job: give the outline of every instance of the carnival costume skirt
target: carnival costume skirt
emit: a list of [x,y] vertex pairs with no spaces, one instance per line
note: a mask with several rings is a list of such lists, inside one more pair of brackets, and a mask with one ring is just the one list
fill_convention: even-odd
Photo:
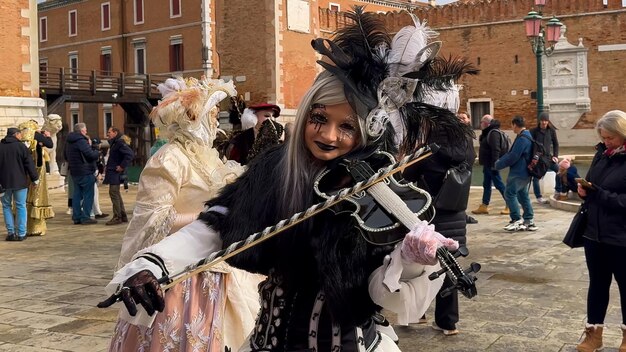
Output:
[[122,319],[118,320],[109,348],[109,352],[135,352],[139,351],[146,352],[177,351],[181,352],[214,351],[224,351],[226,345],[234,351],[241,346],[254,325],[254,321],[259,308],[257,285],[264,277],[223,265],[226,267],[224,271],[206,272],[193,276],[167,290],[165,294],[165,308],[163,312],[158,313],[151,327],[133,325]]
[[39,183],[37,184],[31,182],[28,187],[27,202],[27,212],[28,216],[27,223],[27,236],[44,236],[47,230],[46,220],[54,217],[54,212],[50,203],[45,170],[45,166],[41,167],[37,167],[39,178]]

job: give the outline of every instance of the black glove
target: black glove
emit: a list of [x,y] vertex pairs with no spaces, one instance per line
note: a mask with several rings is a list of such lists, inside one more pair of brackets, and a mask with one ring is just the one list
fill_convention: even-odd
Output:
[[153,315],[157,311],[162,312],[165,305],[163,292],[155,276],[148,270],[142,270],[129,278],[123,283],[123,287],[117,292],[97,305],[98,308],[105,308],[110,306],[121,299],[131,316],[135,316],[137,312],[136,303],[141,304],[149,315]]

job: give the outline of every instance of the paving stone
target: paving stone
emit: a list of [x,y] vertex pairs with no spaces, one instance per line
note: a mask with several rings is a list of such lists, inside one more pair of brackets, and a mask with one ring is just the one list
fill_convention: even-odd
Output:
[[70,305],[63,303],[56,303],[44,301],[39,301],[28,299],[30,300],[16,300],[4,303],[0,303],[0,308],[10,308],[17,309],[29,312],[43,313],[53,309],[57,309]]
[[22,345],[8,344],[0,344],[0,352],[56,352],[61,350],[54,349],[50,349],[39,347],[34,347]]
[[[584,325],[588,279],[583,250],[566,248],[560,241],[574,214],[534,204],[535,218],[540,230],[536,232],[509,233],[501,229],[510,218],[495,214],[474,216],[480,223],[468,225],[469,258],[459,258],[464,267],[474,261],[483,265],[477,280],[478,296],[471,300],[460,297],[460,335],[447,337],[429,327],[434,315],[432,304],[427,313],[428,325],[396,326],[402,351],[460,352],[489,351],[525,352],[530,351],[555,352],[574,351]],[[91,352],[106,351],[120,307],[97,309],[94,304],[105,298],[103,288],[111,277],[119,255],[124,228],[104,226],[104,222],[91,226],[74,226],[65,211],[66,197],[64,193],[52,193],[51,200],[57,215],[48,222],[49,234],[19,243],[0,241],[2,260],[13,265],[0,267],[0,352],[69,351]],[[615,283],[612,287],[604,337],[607,352],[616,352],[621,340],[619,295]],[[102,211],[111,213],[108,190],[105,186],[100,191]],[[137,186],[131,186],[130,192],[123,194],[128,212],[132,211]],[[480,203],[482,188],[473,188],[470,194],[470,209]],[[503,200],[494,194],[492,208],[496,212],[504,207]],[[395,314],[387,314],[390,321],[395,322]]]
[[110,339],[96,336],[89,336],[52,332],[48,331],[48,332],[32,338],[22,341],[21,344],[29,346],[63,350],[64,351],[74,351],[78,352],[89,351],[98,351],[103,350],[108,347]]

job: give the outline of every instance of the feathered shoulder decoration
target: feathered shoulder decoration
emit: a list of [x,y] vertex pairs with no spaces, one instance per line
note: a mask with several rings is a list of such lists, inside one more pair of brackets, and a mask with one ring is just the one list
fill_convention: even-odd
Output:
[[[447,109],[434,105],[443,101],[452,103],[446,105],[454,105],[455,99],[446,97],[433,99],[436,95],[456,95],[458,100],[458,89],[455,83],[461,76],[467,73],[473,74],[478,72],[462,58],[453,58],[445,59],[437,57],[442,42],[431,41],[439,35],[413,14],[409,14],[415,24],[402,28],[392,39],[388,34],[383,22],[378,14],[364,11],[363,6],[354,6],[353,11],[345,14],[351,23],[337,31],[332,40],[320,38],[312,41],[313,48],[325,58],[317,62],[343,82],[346,98],[360,118],[364,119],[365,132],[368,137],[367,144],[389,144],[391,140],[396,147],[400,146],[404,149],[412,149],[418,140],[423,140],[423,131],[409,131],[407,127],[416,125],[416,121],[409,120],[439,119],[446,120],[456,119],[454,113],[458,107],[451,106]],[[427,104],[429,108],[407,109],[407,104]],[[473,133],[469,128],[458,127],[458,135]],[[445,125],[454,125],[453,121],[446,121]],[[433,128],[433,121],[427,121],[429,126]],[[414,115],[427,110],[428,114]],[[408,110],[413,114],[409,117]]]

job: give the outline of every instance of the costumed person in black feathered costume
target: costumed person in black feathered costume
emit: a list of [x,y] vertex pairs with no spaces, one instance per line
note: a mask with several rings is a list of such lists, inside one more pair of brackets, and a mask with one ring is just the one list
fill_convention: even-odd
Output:
[[241,117],[242,132],[234,136],[229,143],[225,153],[227,159],[236,161],[243,165],[247,164],[258,154],[272,146],[279,144],[284,129],[282,125],[274,120],[280,115],[280,107],[274,104],[263,103],[246,108]]
[[[450,77],[435,78],[430,67],[437,52],[433,47],[413,46],[410,37],[392,42],[378,16],[355,6],[355,11],[347,14],[354,22],[337,33],[333,41],[318,39],[312,42],[313,48],[325,57],[319,64],[325,68],[302,99],[289,142],[270,149],[253,160],[244,174],[209,201],[197,220],[161,242],[138,253],[135,260],[121,269],[107,287],[109,295],[118,292],[129,310],[152,313],[163,308],[162,292],[155,278],[179,269],[323,200],[315,190],[325,171],[334,171],[340,160],[360,161],[379,150],[395,153],[411,153],[440,123],[454,135],[464,139],[469,132],[450,111],[422,102],[429,84],[434,89],[450,89]],[[379,331],[372,317],[383,307],[397,313],[399,320],[407,321],[420,318],[441,286],[442,279],[429,280],[428,275],[439,268],[435,254],[437,246],[457,249],[457,243],[442,236],[424,221],[405,232],[395,245],[374,245],[362,236],[356,220],[347,212],[334,208],[322,212],[281,234],[244,251],[228,260],[231,265],[268,276],[259,287],[261,307],[254,330],[240,351],[361,351],[400,351],[388,333]],[[350,185],[343,178],[322,179],[327,191],[337,190]]]

